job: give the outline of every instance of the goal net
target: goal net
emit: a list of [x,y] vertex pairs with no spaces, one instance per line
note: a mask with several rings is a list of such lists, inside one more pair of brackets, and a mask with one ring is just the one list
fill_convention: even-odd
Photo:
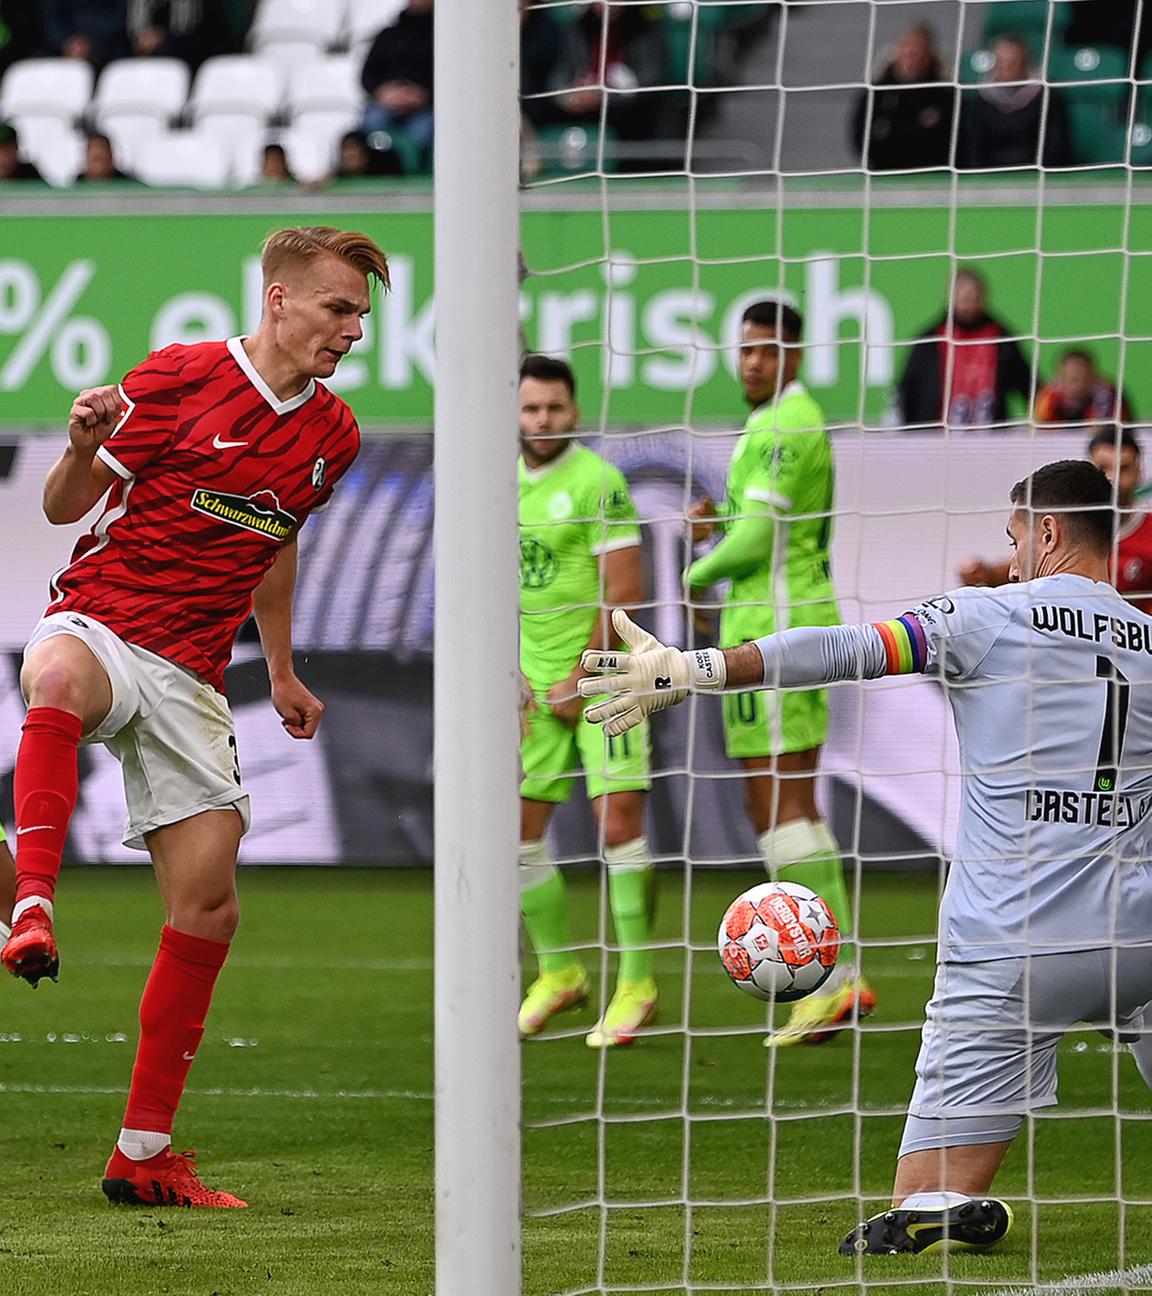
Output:
[[[827,416],[835,467],[831,574],[845,623],[890,617],[960,583],[964,561],[1004,562],[1007,491],[1038,464],[1079,456],[1098,427],[1135,424],[1152,407],[1151,24],[1147,4],[857,2],[577,4],[545,2],[527,12],[558,27],[574,56],[561,83],[525,84],[522,327],[526,348],[572,361],[586,442],[623,471],[642,522],[645,592],[639,619],[667,643],[714,643],[715,610],[684,605],[688,510],[704,496],[720,502],[747,407],[736,372],[743,310],[760,299],[789,301],[804,315],[802,381]],[[1152,1289],[1152,1100],[1122,1040],[1082,1027],[1059,1046],[1060,1101],[1029,1116],[995,1184],[1017,1216],[1010,1237],[990,1253],[846,1258],[836,1248],[851,1226],[887,1203],[933,973],[937,906],[955,836],[959,761],[946,696],[920,677],[833,687],[817,801],[842,850],[862,972],[876,995],[876,1013],[820,1046],[762,1047],[787,1007],[768,1012],[732,987],[717,957],[716,928],[731,899],[765,876],[739,763],[726,755],[721,701],[702,697],[655,719],[646,829],[660,891],[653,935],[660,1016],[631,1047],[589,1049],[584,1038],[613,995],[619,952],[602,849],[582,787],[552,819],[549,839],[567,874],[572,937],[595,987],[585,1014],[559,1016],[523,1050],[523,1288],[530,1294],[900,1289],[914,1292]]]

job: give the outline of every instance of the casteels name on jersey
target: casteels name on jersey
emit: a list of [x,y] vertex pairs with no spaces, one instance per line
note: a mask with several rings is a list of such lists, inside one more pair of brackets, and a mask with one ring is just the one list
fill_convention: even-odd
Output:
[[1119,832],[1126,831],[1140,822],[1152,807],[1152,794],[1137,798],[1117,793],[1034,788],[1027,791],[1026,820],[1030,822],[1077,824],[1110,827]]

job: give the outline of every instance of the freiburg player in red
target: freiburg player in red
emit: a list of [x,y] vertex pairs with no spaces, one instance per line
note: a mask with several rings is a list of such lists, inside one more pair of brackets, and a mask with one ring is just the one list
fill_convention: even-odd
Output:
[[381,250],[364,234],[312,227],[278,230],[263,245],[263,319],[250,337],[166,347],[129,372],[121,385],[81,392],[69,412],[69,445],[46,479],[43,508],[53,524],[74,523],[103,501],[98,519],[52,582],[52,602],[27,645],[20,682],[29,707],[15,768],[16,894],[11,934],[0,955],[7,970],[34,985],[59,971],[52,909],[64,844],[78,789],[78,746],[102,741],[121,763],[128,809],[124,843],[150,853],[167,916],[140,1008],[140,1035],[124,1124],[102,1181],[108,1199],[121,1204],[240,1207],[246,1202],[203,1185],[189,1156],[171,1153],[172,1124],[238,918],[235,875],[240,839],[249,826],[249,800],[241,781],[232,717],[222,689],[237,627],[254,611],[268,668],[272,702],[291,738],[312,739],[324,708],[294,672],[290,628],[299,530],[312,511],[324,505],[358,453],[359,432],[351,410],[322,384],[362,334],[362,318],[370,309],[370,278],[387,287],[388,266]]

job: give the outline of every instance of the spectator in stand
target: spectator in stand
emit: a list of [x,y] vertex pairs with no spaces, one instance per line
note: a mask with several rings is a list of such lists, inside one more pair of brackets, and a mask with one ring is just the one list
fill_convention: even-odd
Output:
[[1058,91],[1046,90],[1026,43],[1020,36],[1003,35],[992,46],[994,62],[988,81],[963,93],[960,136],[960,165],[969,169],[986,169],[1006,167],[1066,166],[1070,160],[1069,135],[1066,111]]
[[382,149],[371,147],[367,138],[362,131],[349,131],[340,140],[337,169],[333,172],[332,179],[351,179],[355,180],[385,176],[395,176],[404,174],[400,158],[394,149]]
[[667,82],[668,51],[661,22],[642,6],[613,4],[592,0],[568,31],[563,57],[558,60],[554,78],[555,96],[541,101],[536,125],[582,125],[596,129],[600,126],[602,87],[608,89],[607,124],[622,140],[645,140],[656,135],[662,115],[672,101],[668,91],[653,89]]
[[116,165],[112,143],[108,136],[97,132],[87,134],[83,169],[76,177],[76,183],[105,183],[115,181],[137,182],[135,177],[119,170]]
[[537,97],[546,95],[557,83],[560,65],[567,46],[567,32],[549,9],[539,7],[537,0],[520,0],[520,75],[523,114],[534,128],[553,120],[555,105],[553,99]]
[[134,54],[138,56],[174,57],[187,63],[195,70],[210,56],[240,52],[253,16],[254,0],[128,0],[128,28]]
[[0,122],[0,183],[11,181],[42,181],[43,177],[32,163],[20,159],[19,139],[16,129],[8,123]]
[[25,0],[0,0],[0,75],[13,63],[35,54],[41,49],[43,42],[40,16],[37,6]]
[[[1076,0],[1068,5],[1070,13],[1068,26],[1063,37],[1063,43],[1069,47],[1109,45],[1119,48],[1125,54],[1131,54],[1134,37],[1136,45],[1137,67],[1152,46],[1152,6],[1145,0]],[[1139,30],[1136,25],[1138,11],[1140,16]]]
[[919,24],[909,27],[896,42],[891,60],[878,71],[872,86],[859,94],[852,125],[854,145],[869,170],[931,169],[950,165],[955,93],[934,44],[934,36],[930,28]]
[[363,116],[362,129],[366,136],[380,130],[391,133],[400,129],[421,149],[425,162],[430,160],[433,137],[433,0],[409,0],[408,6],[400,13],[395,22],[377,35],[368,53],[360,82],[373,101]]
[[951,308],[913,344],[898,390],[902,422],[907,425],[944,425],[950,428],[979,428],[1004,422],[1008,417],[1007,397],[1012,393],[1030,399],[1031,371],[1009,327],[988,313],[986,306],[986,286],[981,276],[972,269],[960,269],[955,276]]
[[131,52],[127,26],[127,0],[39,0],[48,54],[90,62],[97,70],[114,59],[128,56]]
[[297,179],[290,169],[283,144],[270,143],[265,146],[263,151],[259,183],[293,185],[298,184]]
[[1133,415],[1125,397],[1117,392],[1116,387],[1097,371],[1093,356],[1085,350],[1075,349],[1066,352],[1061,358],[1055,380],[1040,389],[1035,402],[1034,421],[1039,424],[1077,424],[1114,421],[1118,417],[1123,422],[1132,422]]

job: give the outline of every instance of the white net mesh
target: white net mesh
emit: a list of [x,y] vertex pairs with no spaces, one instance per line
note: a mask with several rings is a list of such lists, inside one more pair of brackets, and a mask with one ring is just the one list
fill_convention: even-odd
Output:
[[[1038,463],[1081,454],[1098,425],[1142,415],[1152,398],[1146,361],[1152,334],[1147,165],[1152,162],[1145,6],[1056,3],[695,3],[682,3],[598,6],[543,4],[531,11],[561,29],[569,58],[562,82],[525,81],[524,334],[529,348],[572,359],[592,444],[625,471],[645,529],[646,624],[667,642],[714,642],[715,622],[684,610],[685,514],[704,493],[719,501],[745,408],[734,369],[741,314],[750,301],[786,298],[805,315],[803,379],[827,415],[835,456],[833,576],[844,622],[886,618],[959,583],[958,568],[971,555],[1003,559],[1006,492]],[[1059,1047],[1060,1102],[1029,1117],[996,1182],[1018,1218],[1009,1239],[988,1254],[852,1259],[835,1253],[849,1227],[887,1202],[934,965],[936,906],[955,838],[959,759],[943,690],[921,679],[834,687],[817,798],[842,847],[863,972],[877,994],[877,1015],[821,1046],[763,1050],[766,1016],[728,984],[715,954],[715,928],[729,900],[764,875],[737,764],[724,755],[719,701],[699,698],[657,720],[647,826],[663,892],[653,933],[661,1017],[631,1049],[588,1050],[583,1037],[613,991],[618,950],[604,870],[570,871],[572,933],[597,986],[588,1018],[558,1018],[524,1054],[525,1291],[532,1293],[777,1291],[898,1286],[912,1291],[1137,1290],[1152,1286],[1152,1103],[1122,1041],[1073,1030]],[[590,863],[599,850],[580,792],[553,820],[553,841],[563,861]],[[968,333],[946,316],[969,268],[987,296]],[[1089,352],[1093,378],[1076,387],[1081,360],[1061,361],[1068,350]],[[918,337],[928,388],[906,367]],[[1047,423],[1028,419],[1040,398]]]

